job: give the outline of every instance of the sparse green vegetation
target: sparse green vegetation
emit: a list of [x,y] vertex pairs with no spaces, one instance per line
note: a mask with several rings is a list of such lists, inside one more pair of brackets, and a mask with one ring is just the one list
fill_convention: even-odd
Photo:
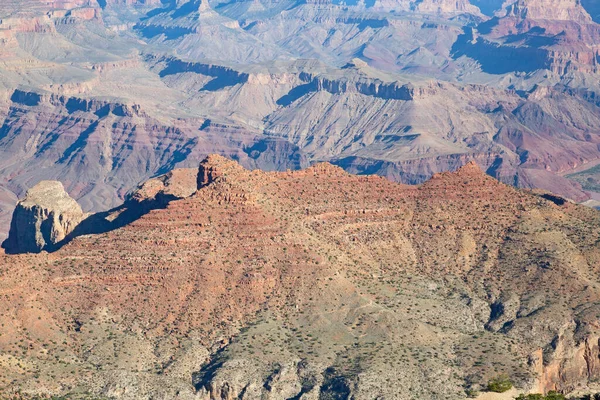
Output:
[[541,394],[520,394],[519,396],[514,399],[516,400],[544,400],[544,396]]
[[572,174],[566,175],[566,177],[575,181],[581,184],[584,189],[587,190],[598,192],[600,191],[600,164],[589,169]]
[[515,399],[518,400],[566,400],[565,396],[555,391],[550,391],[545,396],[541,394],[521,394]]
[[84,393],[80,394],[69,394],[61,396],[47,395],[27,395],[19,393],[14,394],[6,396],[0,395],[0,400],[105,400],[109,398]]
[[489,392],[503,393],[510,390],[513,386],[507,375],[502,375],[497,377],[490,380],[487,386]]

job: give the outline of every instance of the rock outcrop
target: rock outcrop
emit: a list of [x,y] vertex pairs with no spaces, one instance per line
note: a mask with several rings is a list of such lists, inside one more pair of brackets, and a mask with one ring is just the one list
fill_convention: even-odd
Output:
[[209,155],[206,159],[201,162],[199,168],[197,178],[197,187],[201,188],[218,180],[225,180],[227,176],[232,173],[234,174],[243,170],[240,165],[219,155]]
[[415,7],[418,11],[434,13],[465,13],[478,14],[479,10],[467,0],[421,0],[415,2]]
[[181,168],[170,171],[166,174],[150,179],[144,183],[128,197],[128,201],[137,203],[150,202],[167,203],[173,199],[181,199],[191,196],[197,189],[197,182],[198,170],[194,168]]
[[148,180],[127,196],[124,204],[110,210],[91,214],[85,214],[79,204],[66,193],[61,183],[57,181],[43,181],[29,190],[25,198],[19,202],[13,214],[9,236],[3,245],[9,253],[37,253],[43,250],[51,252],[78,236],[106,232],[119,228],[134,221],[152,210],[166,207],[172,201],[189,197],[197,191],[198,168],[180,168]]
[[515,16],[519,18],[554,20],[574,21],[580,23],[591,23],[592,19],[582,6],[580,0],[519,0],[507,8],[507,14]]
[[9,237],[4,245],[8,253],[20,253],[24,252],[35,253],[45,250],[51,250],[67,237],[83,219],[85,215],[78,203],[68,195],[61,183],[57,181],[42,181],[28,191],[25,198],[18,203],[13,215],[10,228]]
[[188,197],[196,192],[198,169],[174,169],[163,175],[150,179],[142,184],[126,198],[124,204],[111,210],[90,214],[85,214],[79,204],[66,193],[61,183],[56,181],[43,181],[29,190],[25,198],[18,203],[13,215],[9,235],[4,245],[8,253],[37,253],[43,251],[54,251],[76,237],[84,235],[106,232],[119,228],[134,221],[152,210],[166,207],[172,201]]

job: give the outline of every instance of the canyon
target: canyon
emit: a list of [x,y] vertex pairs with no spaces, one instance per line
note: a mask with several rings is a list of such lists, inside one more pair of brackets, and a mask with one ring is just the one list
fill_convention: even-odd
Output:
[[0,397],[32,400],[49,395],[77,399],[443,399],[488,398],[488,382],[506,377],[514,387],[511,394],[560,392],[576,398],[600,392],[600,281],[600,220],[594,207],[600,207],[600,10],[593,0],[539,0],[5,0],[0,2]]
[[193,167],[209,153],[218,153],[237,160],[246,167],[267,170],[297,169],[325,160],[356,174],[379,174],[406,184],[422,183],[435,173],[455,169],[473,160],[493,177],[518,187],[545,189],[581,203],[597,196],[584,181],[570,178],[571,172],[593,164],[599,159],[600,103],[597,96],[600,29],[593,4],[571,0],[555,0],[550,8],[540,1],[375,1],[371,2],[217,1],[69,1],[9,0],[0,5],[0,238],[5,240],[15,202],[40,180],[59,180],[85,212],[107,211],[119,205],[138,184],[176,168]]

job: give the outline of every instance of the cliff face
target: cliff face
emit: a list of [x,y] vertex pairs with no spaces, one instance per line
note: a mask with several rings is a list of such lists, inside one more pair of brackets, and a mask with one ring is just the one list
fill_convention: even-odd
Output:
[[[99,212],[118,206],[129,192],[152,176],[161,175],[174,168],[194,166],[211,151],[234,156],[247,167],[274,170],[300,167],[306,164],[306,159],[295,145],[276,138],[266,138],[235,123],[219,124],[203,118],[165,119],[155,117],[156,113],[135,102],[102,98],[84,97],[89,89],[87,85],[69,87],[65,85],[60,93],[15,89],[9,96],[10,105],[0,136],[2,158],[0,162],[11,182],[10,191],[18,197],[22,197],[27,189],[29,178],[40,173],[40,163],[44,164],[44,178],[62,181],[70,195],[79,201],[84,211]],[[19,160],[29,159],[32,163],[13,174]],[[3,211],[0,230],[7,234],[9,222]],[[112,73],[108,67],[93,69],[94,73]],[[25,114],[29,116],[39,122],[35,124],[26,122]]]
[[422,12],[445,13],[470,13],[475,15],[479,14],[479,9],[467,0],[419,0],[414,2],[416,9]]
[[[90,99],[54,94],[33,92],[16,89],[11,96],[11,101],[15,104],[31,107],[40,106],[49,106],[66,109],[70,113],[80,112],[94,114],[99,117],[104,117],[110,114],[120,117],[148,117],[141,109],[140,105],[134,104],[125,104],[95,99]],[[95,66],[91,69],[103,69]]]
[[45,250],[52,250],[60,242],[67,237],[83,219],[85,215],[79,205],[65,191],[61,183],[54,181],[42,181],[28,191],[24,199],[18,202],[11,221],[9,236],[4,246],[7,251],[17,253],[26,252],[35,253]]
[[513,16],[521,19],[544,20],[556,20],[573,21],[582,24],[592,23],[592,19],[582,5],[580,0],[517,0],[507,8],[507,15]]
[[565,393],[576,391],[580,387],[600,376],[600,366],[598,362],[600,357],[599,338],[596,332],[581,336],[580,328],[571,323],[564,326],[556,337],[552,345],[547,348],[538,350],[531,354],[528,362],[537,372],[537,386],[536,391],[543,393],[550,391],[557,391]]
[[436,89],[435,85],[427,87],[415,87],[410,84],[403,84],[396,82],[389,83],[374,79],[330,78],[326,76],[313,76],[310,74],[303,73],[299,75],[300,80],[306,82],[304,87],[303,93],[314,91],[326,91],[332,94],[345,94],[356,93],[372,97],[393,100],[403,100],[407,101],[426,97],[427,95],[436,93]]
[[[482,61],[483,68],[493,73],[501,73],[517,70],[528,72],[540,69],[546,69],[560,76],[564,76],[570,73],[579,73],[594,74],[598,72],[598,49],[596,45],[600,32],[599,26],[594,22],[579,0],[540,1],[534,0],[520,0],[508,5],[505,14],[482,23],[477,29],[479,35],[470,37],[471,44],[458,42],[458,48],[464,46],[472,57]],[[518,65],[510,61],[516,57],[525,60]]]

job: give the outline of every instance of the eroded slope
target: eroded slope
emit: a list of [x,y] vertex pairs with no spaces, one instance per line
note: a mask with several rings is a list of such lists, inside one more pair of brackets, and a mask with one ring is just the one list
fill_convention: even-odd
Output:
[[522,390],[543,391],[553,389],[569,392],[592,385],[598,374],[597,281],[599,220],[597,212],[556,198],[523,192],[493,180],[471,163],[455,173],[438,174],[421,186],[404,186],[376,176],[354,176],[326,163],[300,171],[275,173],[245,170],[235,163],[212,155],[200,167],[196,194],[150,212],[129,225],[106,233],[78,237],[53,254],[3,256],[1,294],[3,333],[0,340],[4,390],[48,391],[58,393],[84,391],[120,398],[313,398],[351,394],[357,398],[464,398],[464,388],[485,385],[490,378],[506,372]]

